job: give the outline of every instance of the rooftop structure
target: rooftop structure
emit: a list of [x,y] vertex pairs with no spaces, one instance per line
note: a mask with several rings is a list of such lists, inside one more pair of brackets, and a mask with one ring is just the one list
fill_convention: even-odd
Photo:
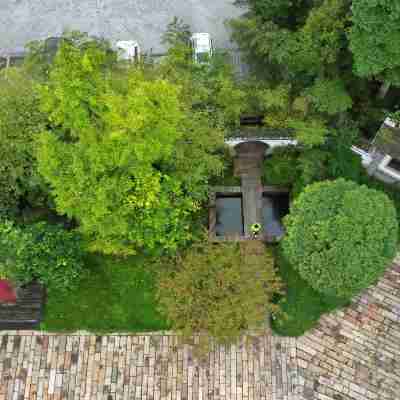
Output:
[[354,146],[352,147],[352,151],[361,156],[363,165],[367,170],[369,174],[384,182],[392,184],[400,182],[400,125],[390,118],[386,118],[377,133],[368,150],[364,150]]

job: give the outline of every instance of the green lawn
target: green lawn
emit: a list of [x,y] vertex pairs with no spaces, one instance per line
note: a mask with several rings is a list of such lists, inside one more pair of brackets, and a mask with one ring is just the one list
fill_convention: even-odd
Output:
[[336,298],[328,298],[317,292],[304,281],[278,250],[276,253],[276,261],[279,273],[283,280],[286,287],[286,296],[278,301],[283,311],[287,314],[287,319],[281,318],[271,321],[272,328],[276,334],[286,336],[299,336],[314,327],[318,322],[322,314],[332,311],[340,307],[347,305],[348,301]]
[[161,330],[169,328],[165,321],[156,310],[154,283],[155,271],[150,260],[142,256],[131,257],[126,259],[118,259],[110,256],[90,255],[87,259],[88,276],[82,279],[78,288],[66,295],[55,293],[49,293],[46,307],[44,320],[40,327],[45,330],[56,331],[88,330],[95,332],[126,331],[140,331]]

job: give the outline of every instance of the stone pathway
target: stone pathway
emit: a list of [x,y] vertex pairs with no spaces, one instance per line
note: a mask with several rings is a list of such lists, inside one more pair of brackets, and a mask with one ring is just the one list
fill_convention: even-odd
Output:
[[317,328],[300,338],[285,338],[272,336],[268,331],[261,335],[250,334],[235,346],[215,346],[204,362],[197,361],[190,346],[179,346],[177,337],[170,333],[127,335],[123,334],[98,336],[82,333],[68,335],[23,331],[2,332],[0,336],[0,400],[51,399],[93,399],[116,400],[122,399],[234,400],[398,400],[400,391],[400,259],[379,283],[356,299],[349,308],[324,317]]

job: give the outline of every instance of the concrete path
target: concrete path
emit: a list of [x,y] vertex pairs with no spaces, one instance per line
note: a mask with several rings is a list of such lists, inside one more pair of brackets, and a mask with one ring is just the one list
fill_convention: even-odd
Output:
[[3,332],[0,336],[0,400],[58,400],[88,399],[120,400],[131,399],[152,400],[165,399],[190,400],[398,400],[400,391],[400,258],[379,283],[354,301],[351,307],[322,318],[318,327],[300,338],[285,338],[273,336],[267,331],[260,335],[249,335],[236,346],[216,346],[203,363],[197,361],[190,346],[179,346],[176,335],[165,333],[129,335],[123,334],[98,336],[82,333],[67,335],[25,331]]
[[40,39],[61,34],[65,28],[76,29],[113,40],[134,39],[138,41],[145,50],[152,48],[156,51],[161,51],[160,37],[169,22],[176,16],[183,18],[191,25],[194,31],[209,32],[214,38],[217,46],[224,47],[229,47],[229,35],[224,25],[224,20],[240,15],[242,11],[233,5],[233,0],[0,0],[0,52],[24,46],[26,42],[36,39]]

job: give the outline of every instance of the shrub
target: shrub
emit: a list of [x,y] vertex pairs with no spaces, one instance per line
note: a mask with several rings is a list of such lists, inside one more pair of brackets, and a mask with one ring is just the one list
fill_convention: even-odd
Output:
[[296,149],[289,147],[283,147],[274,149],[273,154],[264,161],[263,172],[263,180],[266,185],[280,185],[289,186],[293,185],[296,180],[298,175],[297,170],[297,159],[299,154]]
[[298,159],[297,169],[298,173],[297,178],[293,186],[293,195],[296,196],[303,191],[306,186],[312,183],[323,180],[327,179],[327,167],[326,165],[329,158],[329,153],[319,148],[314,148],[303,151],[299,156]]
[[194,246],[181,257],[176,258],[176,262],[172,270],[161,275],[158,293],[161,311],[165,314],[175,330],[180,331],[184,338],[190,338],[193,334],[208,333],[221,343],[230,343],[237,339],[246,329],[259,327],[265,322],[268,312],[277,313],[278,307],[271,302],[273,295],[280,291],[281,283],[274,270],[273,257],[262,248],[262,254],[255,254],[247,250],[241,250],[238,244],[224,243],[216,245],[211,243],[201,243]]
[[304,279],[316,290],[330,296],[349,298],[377,281],[395,254],[398,228],[396,218],[396,210],[386,194],[343,179],[332,181],[320,182],[308,186],[292,204],[291,212],[285,219],[287,233],[282,243],[284,253],[288,260]]
[[80,237],[74,231],[68,232],[58,225],[50,225],[43,222],[23,227],[19,227],[8,221],[3,221],[0,225],[0,264],[4,265],[8,277],[13,281],[21,285],[28,283],[33,280],[37,280],[49,289],[65,290],[73,288],[76,284],[82,272],[83,263],[82,259],[83,253],[81,247]]

